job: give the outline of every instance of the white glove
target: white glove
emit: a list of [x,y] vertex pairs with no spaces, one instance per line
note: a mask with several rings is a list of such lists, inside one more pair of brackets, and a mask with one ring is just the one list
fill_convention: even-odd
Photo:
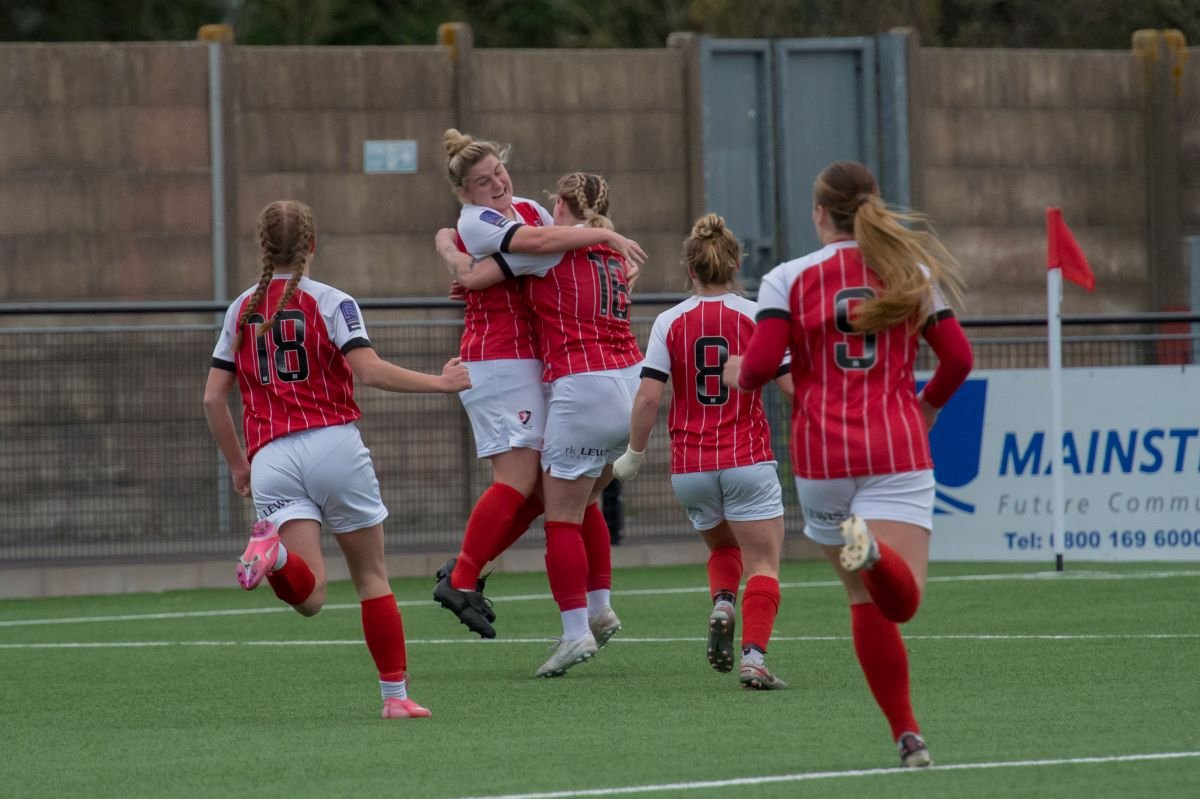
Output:
[[645,455],[644,451],[639,452],[627,446],[625,453],[620,456],[615,462],[613,468],[615,477],[623,482],[627,481],[636,476],[638,472]]

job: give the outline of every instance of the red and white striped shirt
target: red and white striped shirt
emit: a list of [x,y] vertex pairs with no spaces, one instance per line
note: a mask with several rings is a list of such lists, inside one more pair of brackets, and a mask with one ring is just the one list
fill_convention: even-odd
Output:
[[523,291],[533,310],[536,338],[544,367],[543,380],[548,383],[564,375],[625,368],[641,362],[642,355],[628,321],[630,302],[624,262],[620,255],[605,246],[596,245],[568,252],[551,268],[544,269],[534,265],[513,266],[513,273],[532,275],[524,280]]
[[752,392],[731,391],[721,380],[726,355],[741,355],[754,332],[756,303],[733,293],[710,297],[694,296],[659,315],[652,327],[641,376],[672,382],[672,395],[668,418],[672,449],[671,472],[676,474],[734,468],[774,460],[769,429],[759,390]]
[[269,284],[265,298],[248,318],[238,352],[233,352],[238,320],[257,287],[247,289],[229,306],[212,361],[212,367],[236,372],[243,404],[243,430],[249,458],[275,438],[309,429],[344,424],[358,420],[362,415],[353,398],[353,374],[344,354],[357,347],[371,346],[359,306],[352,297],[328,285],[303,277],[276,325],[264,336],[255,336],[255,327],[273,314],[291,275],[277,273]]
[[[929,443],[916,395],[914,369],[918,348],[917,338],[903,323],[873,334],[854,333],[849,323],[856,305],[880,293],[883,285],[877,275],[865,266],[855,241],[838,241],[804,257],[779,265],[763,279],[758,296],[759,318],[775,317],[788,320],[795,393],[792,416],[791,458],[796,476],[817,479],[896,473],[932,468]],[[947,307],[939,291],[932,287],[927,315],[934,316]]]
[[[466,292],[466,309],[464,317],[464,330],[460,344],[460,357],[465,361],[479,361],[505,359],[534,359],[538,358],[531,311],[522,299],[518,281],[508,279],[485,289]],[[509,253],[508,247],[515,232],[525,224],[536,226],[554,224],[551,215],[536,202],[514,197],[513,207],[517,218],[510,219],[494,209],[468,204],[462,208],[457,226],[459,249],[475,257],[495,256],[505,273],[512,277],[510,265],[531,261],[557,262],[559,256],[531,256]]]

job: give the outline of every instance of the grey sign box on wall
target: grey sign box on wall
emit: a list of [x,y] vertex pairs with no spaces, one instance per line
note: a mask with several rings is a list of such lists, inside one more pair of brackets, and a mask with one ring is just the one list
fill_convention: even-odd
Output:
[[363,173],[415,173],[417,169],[417,140],[365,140],[363,147]]

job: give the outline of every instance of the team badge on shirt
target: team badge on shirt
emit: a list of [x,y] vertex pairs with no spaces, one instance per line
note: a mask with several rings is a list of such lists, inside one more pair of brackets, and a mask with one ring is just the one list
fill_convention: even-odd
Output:
[[351,300],[345,300],[339,305],[339,309],[345,320],[349,331],[353,332],[361,329],[362,325],[359,316],[359,312],[356,303]]
[[508,221],[504,216],[493,210],[489,209],[483,211],[478,218],[482,221],[491,224],[497,227],[504,227]]
[[518,419],[522,425],[528,426],[531,418],[532,414],[530,410],[522,410],[518,412]]

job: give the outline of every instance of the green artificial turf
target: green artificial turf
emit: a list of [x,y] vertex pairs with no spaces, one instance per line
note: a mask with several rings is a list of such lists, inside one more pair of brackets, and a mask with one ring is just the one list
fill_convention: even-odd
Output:
[[[1027,564],[934,563],[921,612],[904,629],[911,658],[914,705],[938,768],[900,773],[887,725],[868,692],[853,653],[844,594],[824,562],[785,563],[783,600],[767,662],[792,688],[780,693],[740,691],[735,675],[714,673],[705,662],[703,638],[709,606],[703,566],[618,569],[613,602],[625,628],[594,660],[553,681],[532,678],[561,626],[543,574],[496,574],[487,585],[498,615],[499,639],[483,643],[429,599],[432,580],[393,580],[406,624],[412,696],[435,713],[431,720],[382,721],[374,668],[361,639],[357,601],[349,584],[332,585],[326,610],[307,620],[280,606],[268,588],[0,602],[0,797],[182,797],[409,797],[435,799],[524,795],[587,796],[583,791],[642,787],[641,791],[589,795],[676,797],[1047,796],[1080,798],[1194,795],[1200,780],[1200,570],[1186,564],[1077,564],[1058,576]],[[1120,762],[1113,757],[1184,752],[1185,757]],[[787,779],[710,787],[696,783],[765,777]]]

